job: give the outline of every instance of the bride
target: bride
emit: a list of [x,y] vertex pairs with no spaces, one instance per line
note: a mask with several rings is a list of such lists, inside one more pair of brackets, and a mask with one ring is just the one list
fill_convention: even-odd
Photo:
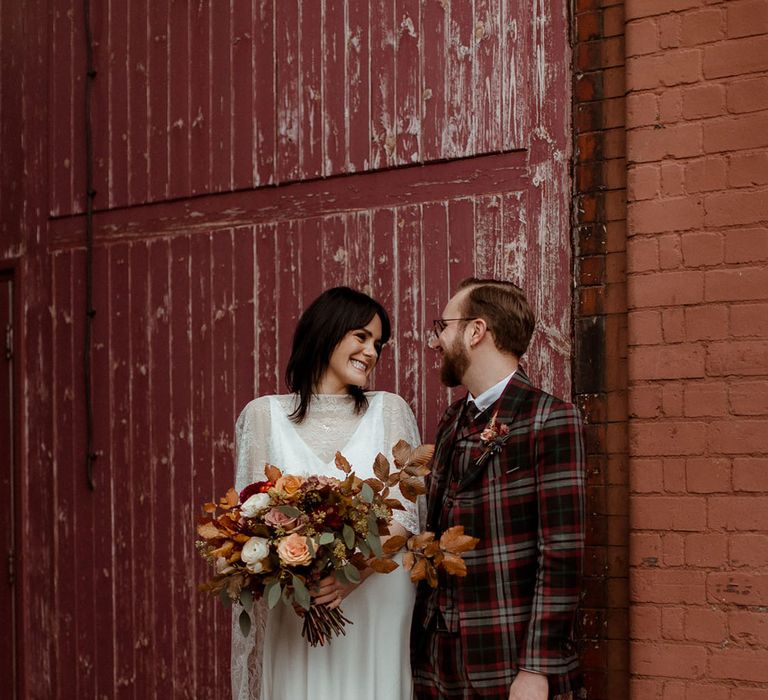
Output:
[[[389,316],[379,303],[362,293],[343,286],[323,292],[302,314],[295,331],[285,378],[291,394],[259,397],[247,404],[236,424],[237,470],[236,489],[263,478],[265,462],[292,474],[341,476],[334,462],[336,450],[341,451],[362,479],[371,477],[374,458],[380,451],[392,460],[391,447],[402,438],[415,447],[420,441],[413,413],[401,397],[387,392],[363,390],[390,335]],[[323,579],[314,593],[314,603],[336,607],[342,604],[344,615],[354,623],[346,627],[346,634],[313,649],[301,635],[301,617],[281,603],[268,612],[263,605],[253,605],[257,623],[247,639],[234,624],[232,640],[232,685],[234,700],[410,700],[409,630],[415,590],[406,571],[400,566],[390,574],[371,575],[371,569],[362,571],[360,584],[343,586],[333,575]],[[418,520],[414,503],[401,499],[407,510],[395,512],[391,534],[417,533]]]

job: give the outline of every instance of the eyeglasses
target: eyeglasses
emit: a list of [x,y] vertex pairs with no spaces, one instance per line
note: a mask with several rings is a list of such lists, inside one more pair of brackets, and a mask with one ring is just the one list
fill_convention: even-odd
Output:
[[460,318],[452,318],[446,319],[442,318],[433,320],[433,333],[438,337],[446,328],[448,323],[454,321],[467,321],[474,320],[475,317],[462,317]]

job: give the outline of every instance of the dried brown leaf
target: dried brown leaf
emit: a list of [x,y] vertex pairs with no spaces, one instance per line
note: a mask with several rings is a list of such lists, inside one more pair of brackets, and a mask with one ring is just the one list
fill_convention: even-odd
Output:
[[380,493],[384,488],[384,484],[379,480],[375,478],[369,478],[364,480],[364,483],[367,483],[375,493]]
[[210,552],[212,556],[221,557],[225,557],[229,556],[232,551],[234,547],[234,543],[228,539],[218,548]]
[[410,476],[419,477],[424,477],[430,473],[430,469],[424,465],[408,465],[401,470],[406,474]]
[[415,563],[411,569],[410,574],[412,582],[417,582],[425,579],[427,574],[426,575],[426,571],[427,561],[422,558],[415,562]]
[[229,509],[234,507],[238,504],[239,500],[239,494],[234,488],[230,487],[224,497],[221,498],[220,502],[220,506],[224,509]]
[[398,499],[390,498],[385,498],[384,503],[392,510],[406,510],[402,504]]
[[337,451],[335,457],[335,462],[336,466],[346,474],[348,474],[351,472],[352,468],[350,464],[346,458],[340,453],[342,452]]
[[222,533],[214,523],[209,521],[199,525],[197,529],[198,534],[206,540],[210,540],[222,537]]
[[406,543],[406,537],[399,535],[394,535],[382,543],[382,549],[385,554],[392,555],[401,549]]
[[270,464],[265,464],[265,473],[266,479],[274,484],[282,476],[282,472],[279,468],[275,466]]
[[436,588],[438,584],[437,570],[428,560],[424,560],[426,563],[426,578],[427,582],[432,588]]
[[205,503],[203,506],[203,512],[211,514],[215,512],[218,506],[214,503],[208,502],[210,503]]
[[368,566],[375,571],[379,573],[388,573],[394,570],[398,567],[397,563],[393,560],[388,558],[376,558],[368,561]]
[[389,475],[390,469],[390,465],[388,460],[382,453],[378,453],[374,461],[373,467],[373,471],[376,477],[382,481],[386,481]]
[[450,528],[444,532],[440,539],[441,548],[447,552],[457,554],[474,549],[478,543],[480,539],[464,534],[463,526],[458,525]]
[[406,571],[411,571],[416,561],[415,556],[412,552],[408,551],[403,555],[402,564]]
[[442,568],[450,575],[453,575],[463,577],[467,575],[467,567],[465,562],[460,556],[450,553],[445,553],[444,557],[441,563]]
[[393,447],[392,451],[395,465],[401,469],[409,462],[414,449],[404,440],[399,440]]
[[434,453],[435,447],[433,444],[424,444],[414,449],[408,461],[408,466],[414,465],[415,466],[423,466],[429,463],[432,459]]
[[439,541],[433,540],[426,545],[423,550],[424,556],[431,558],[436,556],[437,554],[441,552],[440,545]]
[[426,489],[421,479],[414,477],[401,478],[400,485],[400,490],[403,497],[412,502],[416,501],[419,495],[422,495],[426,493]]
[[435,540],[435,534],[430,531],[423,531],[422,533],[409,537],[407,544],[407,549],[415,551],[421,551],[431,542]]

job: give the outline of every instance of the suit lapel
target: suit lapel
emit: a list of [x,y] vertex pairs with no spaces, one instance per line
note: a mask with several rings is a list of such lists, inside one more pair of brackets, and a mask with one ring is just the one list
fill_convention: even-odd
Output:
[[446,481],[448,477],[451,455],[455,441],[454,436],[456,432],[457,423],[461,417],[465,398],[454,403],[448,408],[443,422],[443,426],[438,435],[435,453],[433,457],[427,506],[427,523],[434,523],[436,518],[440,511]]

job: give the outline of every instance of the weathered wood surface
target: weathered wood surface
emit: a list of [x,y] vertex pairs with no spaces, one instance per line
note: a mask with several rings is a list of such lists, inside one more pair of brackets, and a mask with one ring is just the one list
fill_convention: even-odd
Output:
[[93,6],[98,76],[93,108],[96,186],[93,372],[97,492],[85,488],[81,351],[84,304],[82,89],[80,3],[41,0],[12,8],[3,4],[2,52],[22,67],[23,92],[4,76],[1,85],[3,150],[10,138],[6,115],[25,115],[25,147],[8,150],[19,171],[38,173],[16,193],[4,158],[1,209],[17,219],[18,229],[2,231],[0,258],[22,258],[23,375],[24,573],[24,684],[31,698],[225,697],[228,680],[228,619],[194,589],[206,573],[192,546],[198,504],[224,491],[232,479],[232,425],[239,409],[254,395],[280,390],[296,316],[323,288],[344,282],[371,292],[391,310],[395,333],[376,373],[375,386],[399,392],[412,404],[427,440],[450,396],[439,384],[434,357],[424,346],[425,332],[459,280],[471,274],[509,278],[526,288],[542,321],[525,363],[533,377],[559,394],[570,393],[570,280],[567,39],[565,5],[505,0],[309,0],[234,0],[225,7],[211,2],[110,0]]

